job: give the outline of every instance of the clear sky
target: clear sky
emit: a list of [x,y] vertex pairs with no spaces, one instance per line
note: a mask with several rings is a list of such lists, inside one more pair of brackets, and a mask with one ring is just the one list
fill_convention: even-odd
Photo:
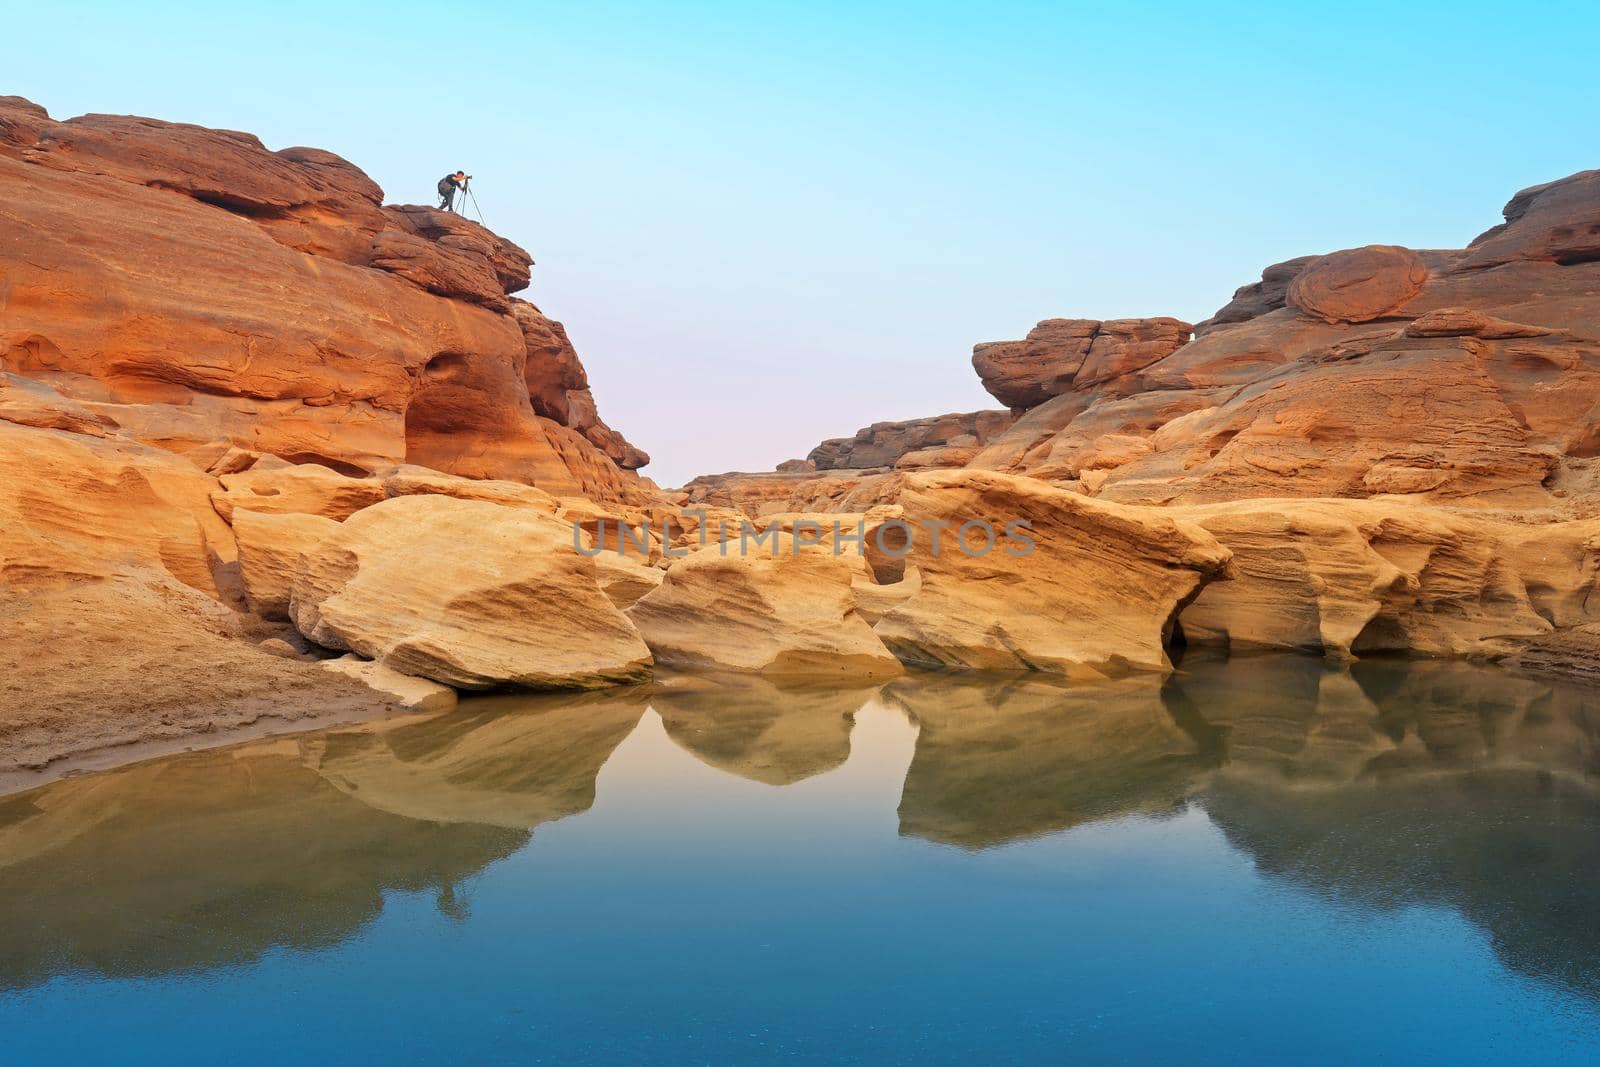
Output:
[[139,114],[252,131],[272,148],[305,144],[334,150],[365,168],[396,202],[427,202],[441,173],[470,170],[487,221],[538,259],[529,298],[566,323],[589,369],[603,417],[657,458],[647,472],[669,486],[700,472],[765,468],[869,422],[993,406],[968,365],[973,342],[1017,337],[1044,316],[1207,315],[1274,260],[1373,242],[1456,248],[1493,223],[1516,189],[1600,164],[1600,3],[1565,3],[964,3],[291,3],[264,5],[120,3],[9,4],[0,41],[0,90],[34,98],[59,119],[90,111]]

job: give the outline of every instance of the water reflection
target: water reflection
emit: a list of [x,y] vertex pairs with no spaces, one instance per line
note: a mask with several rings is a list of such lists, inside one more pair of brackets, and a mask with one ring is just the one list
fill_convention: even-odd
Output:
[[[1463,664],[1368,661],[1343,671],[1304,657],[1266,657],[1229,661],[1188,660],[1175,676],[1069,686],[1035,679],[913,674],[876,688],[787,688],[754,678],[676,678],[648,687],[577,697],[481,698],[450,712],[167,759],[0,799],[0,989],[30,987],[54,975],[155,976],[249,963],[275,947],[313,951],[351,937],[379,915],[391,890],[430,890],[445,916],[468,918],[459,883],[527,846],[539,827],[564,819],[580,834],[605,766],[651,707],[670,742],[644,755],[781,788],[773,796],[814,797],[845,789],[846,768],[873,774],[850,749],[857,712],[868,704],[891,710],[916,727],[915,749],[899,795],[898,828],[875,848],[948,845],[975,855],[1108,820],[1199,811],[1265,876],[1355,907],[1446,906],[1484,930],[1507,965],[1600,999],[1600,712],[1590,690]],[[697,832],[715,839],[743,816],[709,810]],[[615,775],[640,775],[638,757],[616,763]],[[816,865],[835,861],[819,844]]]
[[1179,808],[1219,757],[1213,740],[1193,717],[1174,716],[1163,706],[1161,682],[1152,676],[1137,676],[1105,684],[1069,686],[1035,680],[983,681],[957,676],[913,675],[888,684],[885,701],[905,711],[920,727],[915,756],[906,777],[899,811],[901,833],[968,847],[985,847],[1125,814],[1170,812]]
[[838,767],[848,759],[854,715],[877,691],[877,687],[830,687],[778,682],[754,676],[733,675],[685,676],[670,677],[657,686],[651,701],[673,741],[709,766],[743,778],[772,785],[788,785]]

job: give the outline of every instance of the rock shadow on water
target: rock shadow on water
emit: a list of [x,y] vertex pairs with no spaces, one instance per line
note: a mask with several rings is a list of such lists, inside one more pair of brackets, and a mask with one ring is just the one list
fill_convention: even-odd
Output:
[[25,988],[61,974],[134,977],[200,972],[252,963],[274,948],[321,950],[347,939],[380,916],[386,892],[432,890],[447,917],[463,915],[456,885],[526,845],[535,826],[589,809],[599,769],[644,714],[645,693],[625,689],[581,696],[488,697],[464,702],[457,712],[374,722],[354,728],[185,755],[60,781],[0,802],[0,990]]

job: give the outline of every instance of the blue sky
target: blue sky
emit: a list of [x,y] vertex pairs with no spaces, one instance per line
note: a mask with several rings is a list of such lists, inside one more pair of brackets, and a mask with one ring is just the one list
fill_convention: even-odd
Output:
[[277,4],[252,10],[194,3],[11,5],[0,44],[0,90],[30,97],[61,118],[89,111],[132,113],[253,131],[270,146],[327,147],[364,167],[396,202],[426,202],[440,173],[471,170],[487,221],[539,260],[529,298],[566,323],[590,371],[603,416],[657,458],[648,472],[669,485],[701,472],[765,468],[869,422],[993,406],[969,368],[972,343],[1019,336],[1041,317],[1171,314],[1199,320],[1274,260],[1372,242],[1454,248],[1489,226],[1516,189],[1600,164],[1600,94],[1591,59],[1600,39],[1600,6],[1592,3],[1236,4],[810,3]]

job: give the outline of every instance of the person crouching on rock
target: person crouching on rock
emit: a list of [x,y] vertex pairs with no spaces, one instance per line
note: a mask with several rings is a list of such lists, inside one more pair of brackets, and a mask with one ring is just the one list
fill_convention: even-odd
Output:
[[448,174],[438,182],[437,189],[441,199],[439,206],[441,210],[452,211],[457,189],[465,189],[470,176],[459,170],[453,174]]

